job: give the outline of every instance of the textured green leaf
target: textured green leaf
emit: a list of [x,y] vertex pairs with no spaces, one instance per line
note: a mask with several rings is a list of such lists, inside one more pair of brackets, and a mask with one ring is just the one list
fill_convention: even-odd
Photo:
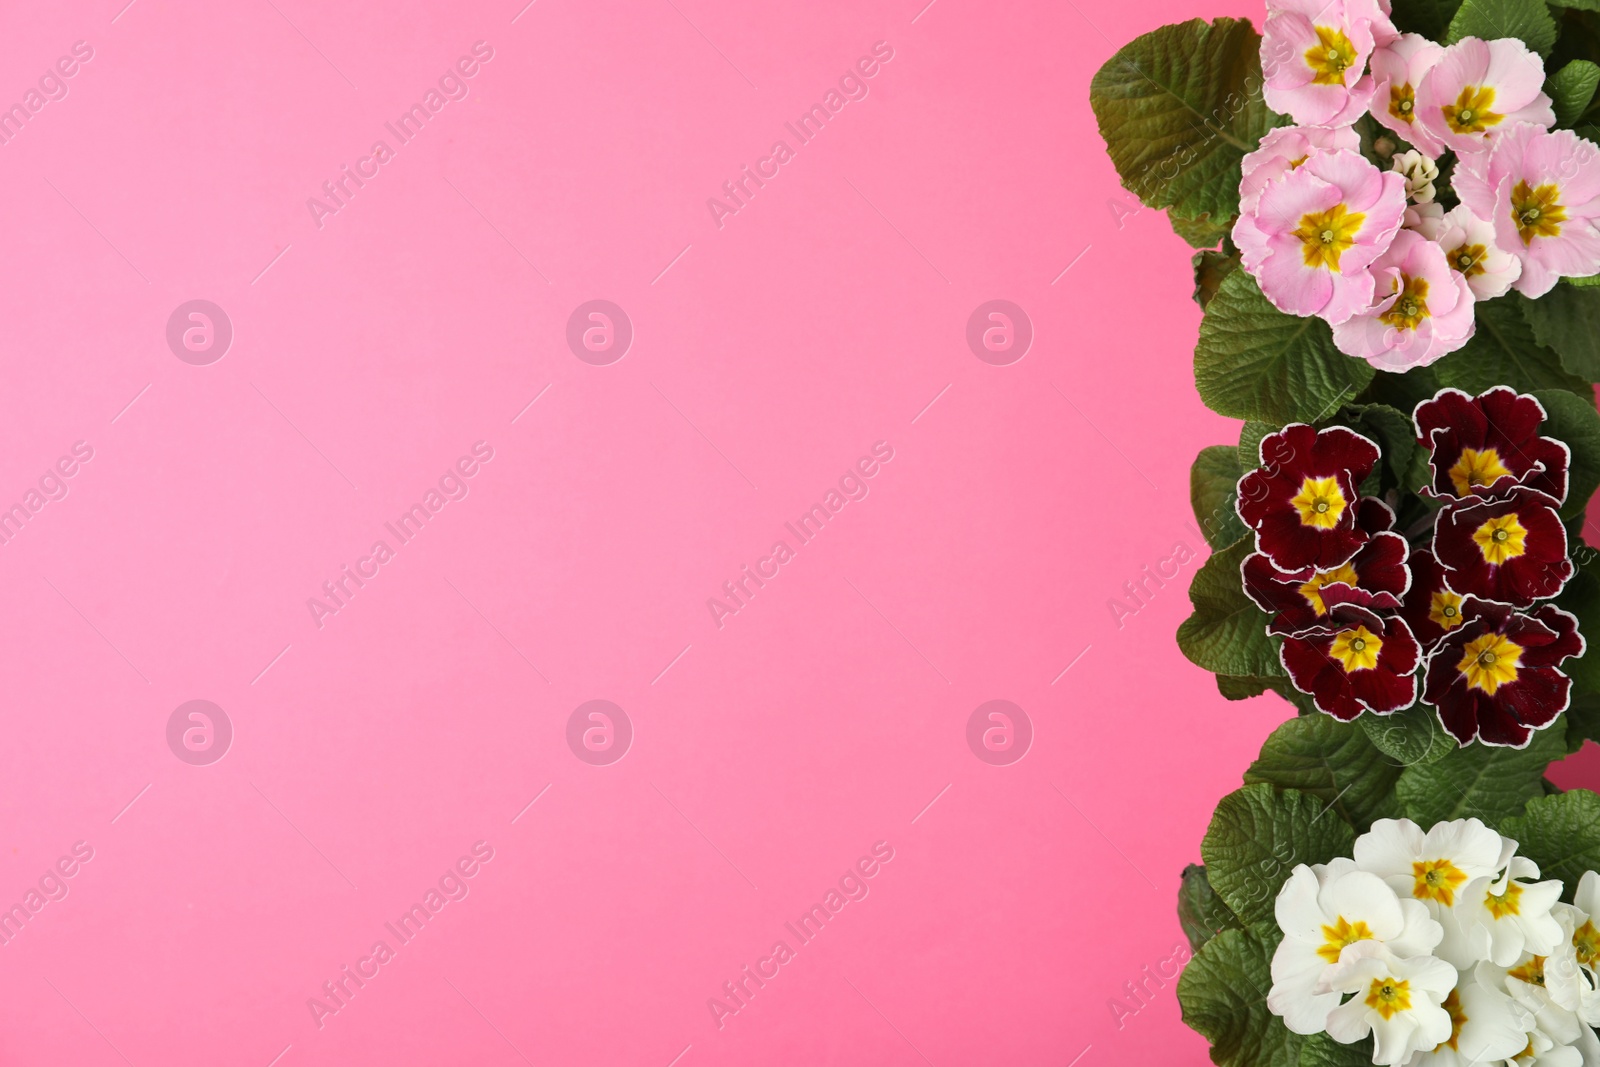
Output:
[[1212,889],[1245,924],[1273,921],[1273,905],[1280,889],[1296,865],[1320,863],[1352,851],[1355,833],[1350,825],[1329,810],[1326,801],[1293,789],[1275,790],[1271,784],[1251,784],[1224,797],[1216,809],[1200,849]]
[[1193,248],[1200,250],[1215,250],[1231,232],[1236,216],[1231,215],[1215,219],[1208,212],[1192,217],[1180,214],[1174,209],[1169,211],[1169,220],[1175,233]]
[[1190,494],[1193,511],[1203,536],[1213,549],[1220,549],[1238,542],[1248,531],[1236,514],[1234,506],[1237,483],[1242,474],[1236,448],[1228,446],[1212,446],[1202,450],[1192,465],[1190,475]]
[[1237,215],[1239,175],[1243,155],[1255,148],[1262,135],[1282,121],[1266,107],[1260,96],[1259,36],[1248,21],[1221,18],[1210,24],[1198,19],[1158,28],[1131,41],[1102,66],[1091,81],[1090,102],[1109,153],[1124,185],[1151,208],[1173,207],[1186,220],[1207,214],[1219,221]]
[[1340,1044],[1324,1032],[1306,1038],[1300,1053],[1299,1067],[1369,1067],[1373,1062],[1373,1041],[1370,1035],[1358,1042],[1350,1045]]
[[1228,274],[1239,268],[1240,262],[1238,255],[1225,252],[1204,250],[1196,253],[1191,259],[1195,284],[1193,298],[1203,311]]
[[1264,744],[1259,756],[1244,774],[1245,784],[1266,783],[1281,788],[1291,788],[1318,798],[1336,814],[1363,832],[1375,818],[1396,813],[1393,789],[1403,767],[1375,747],[1361,727],[1319,714],[1294,718],[1277,727]]
[[1254,931],[1229,929],[1209,940],[1187,964],[1176,988],[1184,1022],[1210,1041],[1212,1061],[1222,1067],[1297,1067],[1304,1038],[1290,1032],[1279,1017],[1271,1013],[1264,1002],[1271,986],[1270,962],[1273,949]]
[[[1600,286],[1600,273],[1595,275],[1565,278],[1564,281],[1568,284],[1582,288]],[[1600,129],[1597,129],[1597,133],[1600,133]]]
[[1519,306],[1537,342],[1555,353],[1566,371],[1587,381],[1600,381],[1600,289],[1568,285],[1558,285],[1538,300],[1519,299]]
[[1519,853],[1532,859],[1539,865],[1542,879],[1560,878],[1566,885],[1566,899],[1570,900],[1577,883],[1585,872],[1600,869],[1600,796],[1586,789],[1575,789],[1558,795],[1538,797],[1529,801],[1522,816],[1507,820],[1501,831],[1519,842]]
[[1216,679],[1220,694],[1227,700],[1242,700],[1252,698],[1269,691],[1288,697],[1288,692],[1291,688],[1286,677],[1265,677],[1218,675]]
[[1494,827],[1520,813],[1528,801],[1543,794],[1542,778],[1549,763],[1565,755],[1565,732],[1561,723],[1535,733],[1529,746],[1522,750],[1473,743],[1434,762],[1406,767],[1397,784],[1396,793],[1405,816],[1427,828],[1438,821],[1476,817]]
[[1570,127],[1583,115],[1600,84],[1600,66],[1587,60],[1572,60],[1545,80],[1544,92],[1551,97],[1558,127]]
[[1320,318],[1291,316],[1277,310],[1261,293],[1254,280],[1244,271],[1229,273],[1206,309],[1195,353],[1196,385],[1206,406],[1225,416],[1272,423],[1278,427],[1293,421],[1318,422],[1330,416],[1343,402],[1355,399],[1373,378],[1374,370],[1364,361],[1343,355],[1334,347],[1330,328]]
[[1225,929],[1242,929],[1240,922],[1210,887],[1204,866],[1190,864],[1183,872],[1178,901],[1178,918],[1193,950],[1198,951],[1201,946]]
[[1565,370],[1555,352],[1539,344],[1519,304],[1527,304],[1518,296],[1513,295],[1478,303],[1476,307],[1477,332],[1462,349],[1445,357],[1432,367],[1441,385],[1456,387],[1475,395],[1503,383],[1524,392],[1538,389],[1557,388],[1592,397],[1592,389],[1587,381]]
[[[1566,724],[1567,750],[1569,754],[1577,752],[1587,740],[1600,740],[1600,694],[1592,691],[1580,692],[1575,690],[1569,708],[1563,714]],[[1568,661],[1569,667],[1575,661]]]
[[1249,471],[1261,466],[1260,453],[1260,441],[1266,436],[1279,430],[1281,426],[1259,421],[1246,421],[1241,428],[1238,450],[1242,470]]
[[1445,44],[1452,44],[1468,37],[1477,37],[1487,40],[1509,37],[1519,38],[1541,56],[1548,55],[1557,38],[1557,26],[1544,0],[1465,0],[1451,20]]
[[1564,390],[1538,390],[1534,394],[1545,408],[1548,417],[1541,429],[1541,434],[1566,442],[1572,452],[1568,498],[1561,511],[1563,518],[1572,518],[1583,512],[1590,498],[1600,484],[1600,415],[1592,400],[1586,400]]
[[1429,480],[1426,452],[1417,445],[1414,427],[1410,415],[1386,404],[1358,404],[1347,406],[1336,421],[1366,436],[1378,445],[1382,453],[1381,467],[1373,472],[1378,482],[1362,490],[1369,495],[1378,495],[1378,490],[1398,487],[1414,492]]
[[1227,549],[1213,554],[1196,574],[1188,591],[1195,610],[1178,628],[1177,641],[1184,654],[1197,665],[1218,675],[1253,677],[1279,677],[1285,673],[1278,658],[1276,644],[1265,632],[1269,619],[1243,592],[1240,565],[1253,546],[1247,537]]
[[1588,648],[1585,655],[1565,661],[1560,669],[1574,680],[1574,694],[1600,694],[1600,554],[1579,540],[1571,544],[1571,555],[1577,566],[1574,574],[1556,600],[1556,604],[1577,618],[1580,632],[1585,638]]
[[1461,5],[1461,0],[1394,0],[1392,14],[1393,20],[1400,31],[1417,33],[1434,40],[1440,40],[1448,30],[1451,21]]
[[1435,762],[1458,748],[1457,742],[1442,728],[1434,708],[1419,702],[1410,708],[1385,716],[1363,715],[1358,720],[1372,744],[1402,767]]

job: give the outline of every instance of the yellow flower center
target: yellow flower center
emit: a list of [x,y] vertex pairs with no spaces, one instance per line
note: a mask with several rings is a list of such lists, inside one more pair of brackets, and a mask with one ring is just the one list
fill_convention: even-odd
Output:
[[1504,116],[1490,110],[1495,98],[1495,89],[1487,86],[1468,86],[1462,89],[1455,104],[1442,106],[1442,111],[1449,127],[1457,134],[1479,134],[1504,120]]
[[1430,608],[1428,618],[1436,625],[1446,630],[1453,629],[1464,621],[1461,610],[1462,597],[1447,590],[1443,590],[1432,594],[1430,601]]
[[1487,246],[1480,244],[1470,244],[1464,243],[1453,250],[1447,253],[1447,259],[1453,268],[1467,278],[1483,274],[1485,270],[1483,262],[1487,255]]
[[1468,1018],[1461,1004],[1459,992],[1459,987],[1450,991],[1441,1006],[1450,1016],[1452,1023],[1452,1032],[1450,1037],[1443,1043],[1453,1050],[1459,1051],[1458,1042],[1462,1029]]
[[1300,514],[1302,525],[1323,529],[1335,528],[1344,513],[1347,502],[1336,477],[1317,478],[1308,476],[1303,481],[1301,491],[1290,501]]
[[1487,520],[1472,535],[1486,562],[1497,567],[1526,553],[1525,541],[1528,532],[1518,520],[1515,512]]
[[1597,930],[1592,921],[1586,921],[1583,926],[1576,930],[1573,939],[1577,961],[1583,965],[1593,967],[1600,961],[1600,930]]
[[1365,214],[1349,212],[1345,205],[1340,203],[1324,211],[1308,213],[1302,217],[1298,226],[1292,233],[1302,241],[1303,258],[1306,265],[1315,268],[1326,267],[1337,272],[1342,253],[1353,246],[1365,218]]
[[1492,485],[1500,478],[1513,474],[1503,463],[1496,449],[1490,448],[1481,451],[1471,448],[1464,448],[1456,463],[1448,473],[1459,497],[1471,495],[1474,487],[1487,487]]
[[1315,26],[1318,43],[1304,53],[1307,63],[1314,72],[1313,83],[1320,85],[1344,85],[1346,70],[1356,62],[1357,50],[1343,31],[1335,27]]
[[1567,220],[1565,209],[1559,200],[1560,190],[1554,183],[1545,183],[1533,188],[1525,181],[1520,181],[1513,189],[1510,206],[1513,220],[1525,246],[1529,246],[1535,237],[1555,237],[1561,233],[1561,223]]
[[1383,641],[1363,626],[1358,626],[1354,629],[1341,631],[1334,639],[1329,653],[1332,658],[1338,661],[1347,673],[1374,668],[1377,664]]
[[1372,980],[1365,1002],[1368,1007],[1374,1009],[1386,1020],[1392,1018],[1397,1013],[1410,1010],[1409,982],[1391,977],[1384,977]]
[[1343,948],[1351,944],[1374,937],[1373,931],[1362,921],[1351,924],[1343,916],[1339,916],[1334,925],[1323,925],[1325,943],[1317,949],[1318,955],[1330,964],[1337,963]]
[[1486,895],[1485,904],[1492,917],[1497,920],[1510,916],[1518,915],[1520,910],[1519,899],[1522,893],[1522,885],[1513,881],[1508,883],[1506,890],[1503,895],[1497,895],[1492,892]]
[[1514,1055],[1511,1059],[1518,1063],[1527,1063],[1532,1061],[1536,1056],[1531,1033],[1527,1044],[1522,1051]]
[[1358,577],[1352,565],[1347,563],[1331,570],[1319,572],[1306,582],[1300,585],[1298,591],[1311,606],[1318,617],[1327,614],[1327,607],[1321,595],[1321,589],[1328,584],[1340,583],[1355,587],[1358,583]]
[[[1492,697],[1500,686],[1516,680],[1523,648],[1502,635],[1490,633],[1475,639],[1465,646],[1458,668],[1466,677],[1469,688],[1478,688]],[[1512,888],[1520,892],[1512,882]]]
[[1399,329],[1413,330],[1430,314],[1426,300],[1429,289],[1428,280],[1421,278],[1414,279],[1402,273],[1401,279],[1394,284],[1400,295],[1391,308],[1380,317],[1380,321]]
[[1446,858],[1428,861],[1417,861],[1413,863],[1415,881],[1413,892],[1415,899],[1434,900],[1448,907],[1454,904],[1454,891],[1467,880],[1467,875]]
[[1546,984],[1544,968],[1546,957],[1536,955],[1520,966],[1508,971],[1509,976],[1530,984],[1542,986]]
[[1390,93],[1389,114],[1397,120],[1408,124],[1413,121],[1415,109],[1415,89],[1409,82],[1399,86],[1391,85]]

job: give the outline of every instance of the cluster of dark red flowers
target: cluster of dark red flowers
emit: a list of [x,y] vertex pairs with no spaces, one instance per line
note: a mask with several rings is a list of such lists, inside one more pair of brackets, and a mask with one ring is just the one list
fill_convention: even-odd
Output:
[[1394,527],[1396,514],[1382,500],[1357,494],[1381,457],[1374,442],[1348,429],[1293,424],[1261,441],[1261,465],[1238,482],[1237,512],[1255,535],[1256,550],[1241,566],[1244,589],[1255,603],[1274,616],[1267,632],[1284,637],[1280,658],[1294,686],[1322,711],[1348,722],[1365,711],[1385,715],[1412,706],[1421,695],[1456,741],[1522,747],[1569,706],[1571,681],[1558,667],[1586,647],[1573,616],[1546,601],[1559,593],[1574,572],[1558,510],[1566,499],[1570,454],[1566,444],[1538,434],[1547,414],[1536,398],[1499,386],[1475,398],[1451,388],[1420,404],[1413,415],[1418,442],[1431,451],[1432,482],[1422,493],[1443,503],[1414,546]]

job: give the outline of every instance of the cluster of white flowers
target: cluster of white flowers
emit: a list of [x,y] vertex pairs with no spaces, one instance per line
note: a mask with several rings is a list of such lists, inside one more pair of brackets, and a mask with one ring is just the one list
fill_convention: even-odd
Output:
[[1343,1044],[1374,1036],[1374,1063],[1398,1067],[1582,1067],[1600,1065],[1600,1042],[1592,1028],[1600,1022],[1600,929],[1600,874],[1585,872],[1576,889],[1575,904],[1563,904],[1561,880],[1538,881],[1538,865],[1517,853],[1517,844],[1474,819],[1438,823],[1426,833],[1413,821],[1384,819],[1356,841],[1353,858],[1296,867],[1276,899],[1276,919],[1284,935],[1272,962],[1268,1007],[1299,1035],[1324,1032]]

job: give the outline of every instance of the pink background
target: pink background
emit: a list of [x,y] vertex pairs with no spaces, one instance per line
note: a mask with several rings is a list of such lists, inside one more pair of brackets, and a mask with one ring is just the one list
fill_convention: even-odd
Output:
[[[1156,212],[1130,213],[1086,106],[1089,78],[1116,45],[1167,20],[1258,10],[1159,3],[1001,6],[971,0],[755,5],[713,0],[477,0],[448,4],[98,0],[26,7],[0,33],[0,104],[22,96],[78,40],[95,54],[1,151],[6,373],[0,399],[0,508],[19,502],[78,440],[94,455],[0,552],[5,729],[0,904],[19,901],[78,840],[94,855],[0,952],[0,1062],[97,1064],[1027,1064],[1205,1063],[1204,1042],[1181,1026],[1170,982],[1119,1026],[1107,1003],[1179,944],[1173,894],[1214,806],[1288,707],[1272,698],[1229,706],[1172,643],[1196,560],[1119,628],[1106,603],[1181,543],[1200,552],[1186,497],[1194,451],[1237,436],[1193,394],[1189,254]],[[719,629],[706,605],[879,440],[895,453],[855,501]],[[878,40],[894,50],[867,88],[720,229],[705,202],[769,147]],[[321,229],[305,205],[412,103],[480,39],[494,58]],[[756,960],[877,841],[895,858],[720,1029],[706,1002]],[[369,949],[478,840],[495,850],[468,887],[321,1027],[306,1002]],[[478,440],[494,458],[334,616],[315,622],[306,602],[356,560]],[[993,297],[1022,305],[1037,334],[1021,361],[992,367],[966,347],[967,316]],[[999,697],[1025,708],[1036,735],[1020,763],[988,766],[965,742],[972,709]],[[564,740],[572,709],[600,697],[623,707],[636,734],[620,763],[586,765]],[[590,366],[566,347],[567,317],[596,297],[622,305],[636,334],[620,362]],[[167,748],[168,717],[194,698],[222,706],[236,734],[221,762],[191,767]],[[167,348],[167,318],[192,298],[220,304],[235,330],[224,359],[194,367]]]

